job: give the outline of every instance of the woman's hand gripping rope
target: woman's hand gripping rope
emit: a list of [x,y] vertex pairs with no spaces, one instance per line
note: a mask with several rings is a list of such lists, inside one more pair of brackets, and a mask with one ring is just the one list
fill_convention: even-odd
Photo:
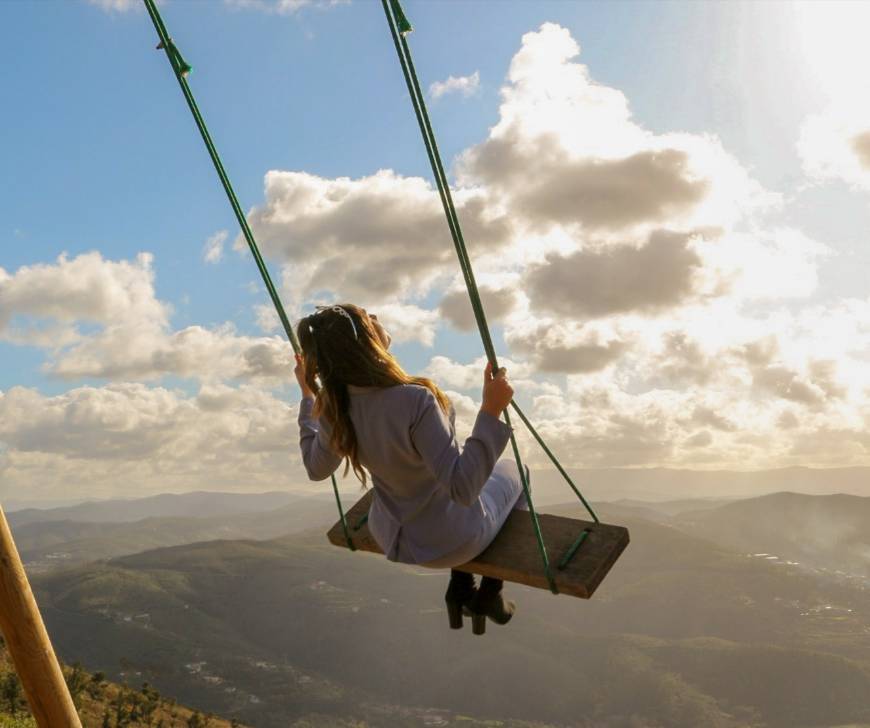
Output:
[[301,355],[297,354],[295,355],[296,365],[294,369],[294,374],[301,389],[303,398],[313,398],[315,395],[308,385],[306,379],[305,365]]
[[485,368],[481,410],[496,418],[500,417],[502,413],[508,406],[512,400],[514,391],[507,378],[507,372],[506,368],[501,368],[493,375],[491,362],[488,362]]

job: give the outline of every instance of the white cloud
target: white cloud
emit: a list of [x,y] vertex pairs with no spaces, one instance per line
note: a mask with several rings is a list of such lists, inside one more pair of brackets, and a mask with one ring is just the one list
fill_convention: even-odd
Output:
[[0,439],[7,444],[1,492],[37,497],[128,496],[202,488],[263,490],[305,483],[298,454],[298,438],[294,408],[255,387],[204,386],[195,396],[139,384],[115,384],[103,388],[81,387],[56,396],[47,396],[21,386],[0,394]]
[[507,327],[505,337],[512,350],[518,353],[530,354],[538,372],[590,373],[600,371],[618,362],[621,357],[628,354],[632,345],[632,335],[624,333],[611,326],[595,323],[587,324],[544,318],[519,318]]
[[480,82],[480,75],[478,70],[472,74],[458,77],[450,76],[445,81],[436,81],[431,84],[429,88],[429,93],[432,99],[438,99],[450,93],[458,93],[465,97],[469,97],[478,91]]
[[805,172],[811,180],[817,183],[839,180],[865,192],[870,191],[870,114],[870,96],[856,89],[855,96],[840,100],[822,112],[808,117],[801,127],[797,148]]
[[285,15],[292,15],[305,8],[313,8],[322,9],[350,3],[350,0],[224,0],[225,4],[232,8],[244,10],[256,10],[270,14]]
[[[459,330],[472,330],[477,326],[467,289],[463,288],[449,291],[440,302],[438,312]],[[487,320],[490,325],[502,319],[516,307],[518,292],[510,288],[493,288],[482,284],[479,288],[480,297]]]
[[283,380],[292,367],[289,345],[275,337],[238,336],[232,324],[210,329],[195,325],[174,332],[170,325],[171,307],[155,297],[153,259],[149,254],[141,254],[133,261],[109,261],[94,251],[71,259],[61,255],[54,264],[25,265],[12,274],[0,269],[0,339],[45,347],[50,355],[42,369],[53,376],[73,380],[90,377],[118,380],[150,380],[172,375],[210,381],[226,379]]
[[66,325],[69,330],[79,321],[108,325],[143,324],[149,326],[165,326],[171,309],[154,296],[153,256],[141,252],[134,261],[107,261],[97,252],[90,252],[71,259],[62,254],[54,264],[39,264],[21,267],[13,275],[0,268],[0,336],[7,336],[18,320],[48,319]]
[[458,175],[462,184],[488,185],[492,196],[519,214],[527,225],[538,230],[564,224],[602,233],[644,231],[665,225],[684,231],[694,228],[729,225],[748,212],[776,204],[779,198],[763,189],[713,135],[670,134],[654,135],[632,120],[627,98],[618,90],[594,82],[587,67],[573,61],[581,49],[566,29],[548,22],[538,30],[523,36],[522,46],[511,62],[507,85],[503,86],[499,120],[485,141],[462,153]]
[[808,297],[815,292],[818,284],[818,262],[832,254],[831,248],[812,239],[798,229],[786,227],[772,227],[767,229],[755,229],[751,232],[730,232],[715,240],[701,241],[700,252],[708,269],[708,288],[717,286],[737,301],[744,299],[759,300],[799,299]]
[[206,240],[203,249],[203,260],[207,263],[215,264],[221,261],[223,257],[224,246],[229,234],[227,230],[222,230],[217,232]]
[[268,379],[276,383],[287,379],[292,369],[292,351],[288,342],[278,337],[250,337],[237,334],[233,326],[228,324],[213,330],[194,325],[172,332],[161,329],[147,329],[128,327],[110,327],[61,352],[45,369],[50,375],[71,380],[90,378],[147,381],[170,375],[207,381],[219,381],[229,379]]
[[870,96],[866,82],[866,69],[870,63],[870,46],[867,42],[866,28],[870,22],[870,6],[865,2],[852,2],[848,0],[826,0],[822,2],[795,3],[796,39],[808,73],[807,84],[824,97],[821,110],[809,115],[801,127],[797,147],[805,172],[814,183],[839,180],[865,192],[870,190]]
[[[422,373],[445,387],[461,391],[474,390],[481,390],[483,383],[483,375],[487,362],[486,357],[483,356],[467,364],[461,364],[443,356],[439,355],[433,357]],[[499,360],[499,366],[507,369],[509,377],[513,380],[521,380],[531,375],[533,369],[527,364],[502,357]]]
[[[265,253],[294,265],[284,273],[297,295],[308,295],[331,290],[338,298],[389,301],[425,292],[440,275],[454,274],[453,249],[437,193],[425,179],[402,177],[389,170],[381,170],[373,175],[353,180],[348,178],[326,179],[301,172],[270,171],[265,178],[265,202],[251,211],[248,219]],[[510,229],[506,216],[489,212],[480,190],[459,190],[453,195],[467,234],[479,249],[493,250],[506,243]]]
[[425,346],[431,347],[434,343],[439,318],[437,311],[427,310],[413,305],[393,303],[383,303],[381,304],[368,306],[366,310],[376,315],[392,338],[394,343],[401,343],[413,341],[419,342]]
[[114,12],[121,13],[133,10],[139,11],[142,6],[141,0],[88,0],[88,3],[108,12]]
[[281,330],[282,326],[279,316],[273,304],[269,303],[258,304],[254,306],[255,320],[258,329],[264,333],[273,333]]
[[694,279],[703,262],[693,247],[689,236],[656,230],[639,248],[632,245],[610,246],[600,250],[580,250],[568,256],[550,255],[543,264],[531,267],[526,276],[526,290],[533,305],[539,310],[579,319],[631,311],[655,312],[677,306],[697,294]]

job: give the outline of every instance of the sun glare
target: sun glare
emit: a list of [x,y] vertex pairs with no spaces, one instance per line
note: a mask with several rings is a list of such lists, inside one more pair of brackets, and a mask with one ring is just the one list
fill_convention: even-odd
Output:
[[825,0],[817,2],[797,2],[794,7],[794,15],[801,52],[809,69],[809,74],[824,93],[832,97],[861,92],[863,78],[870,63],[870,46],[867,42],[867,29],[870,25],[870,3],[863,0]]

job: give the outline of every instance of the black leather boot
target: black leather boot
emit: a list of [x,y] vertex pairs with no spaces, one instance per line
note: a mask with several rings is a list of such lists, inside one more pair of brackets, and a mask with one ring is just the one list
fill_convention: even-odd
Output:
[[463,613],[468,614],[468,605],[477,593],[473,574],[451,569],[451,577],[445,597],[450,625],[450,629],[460,629],[463,625]]
[[509,600],[505,600],[502,594],[503,580],[488,577],[483,577],[477,593],[471,601],[468,606],[472,616],[472,628],[475,635],[485,634],[486,617],[498,624],[503,625],[510,621],[516,609],[515,603]]

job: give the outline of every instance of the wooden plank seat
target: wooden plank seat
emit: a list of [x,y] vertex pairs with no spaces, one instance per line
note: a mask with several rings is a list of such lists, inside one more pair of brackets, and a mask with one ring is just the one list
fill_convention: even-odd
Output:
[[[629,531],[624,527],[547,514],[537,513],[551,566],[559,593],[589,599],[629,543]],[[511,512],[505,524],[492,544],[475,559],[458,568],[464,571],[549,590],[529,512],[516,510]],[[353,542],[357,549],[378,554],[383,553],[371,535],[366,523],[359,525],[367,516],[374,492],[368,491],[345,515]],[[336,546],[348,547],[340,520],[327,533],[329,541]],[[557,568],[564,556],[587,528],[589,532],[564,569]]]

